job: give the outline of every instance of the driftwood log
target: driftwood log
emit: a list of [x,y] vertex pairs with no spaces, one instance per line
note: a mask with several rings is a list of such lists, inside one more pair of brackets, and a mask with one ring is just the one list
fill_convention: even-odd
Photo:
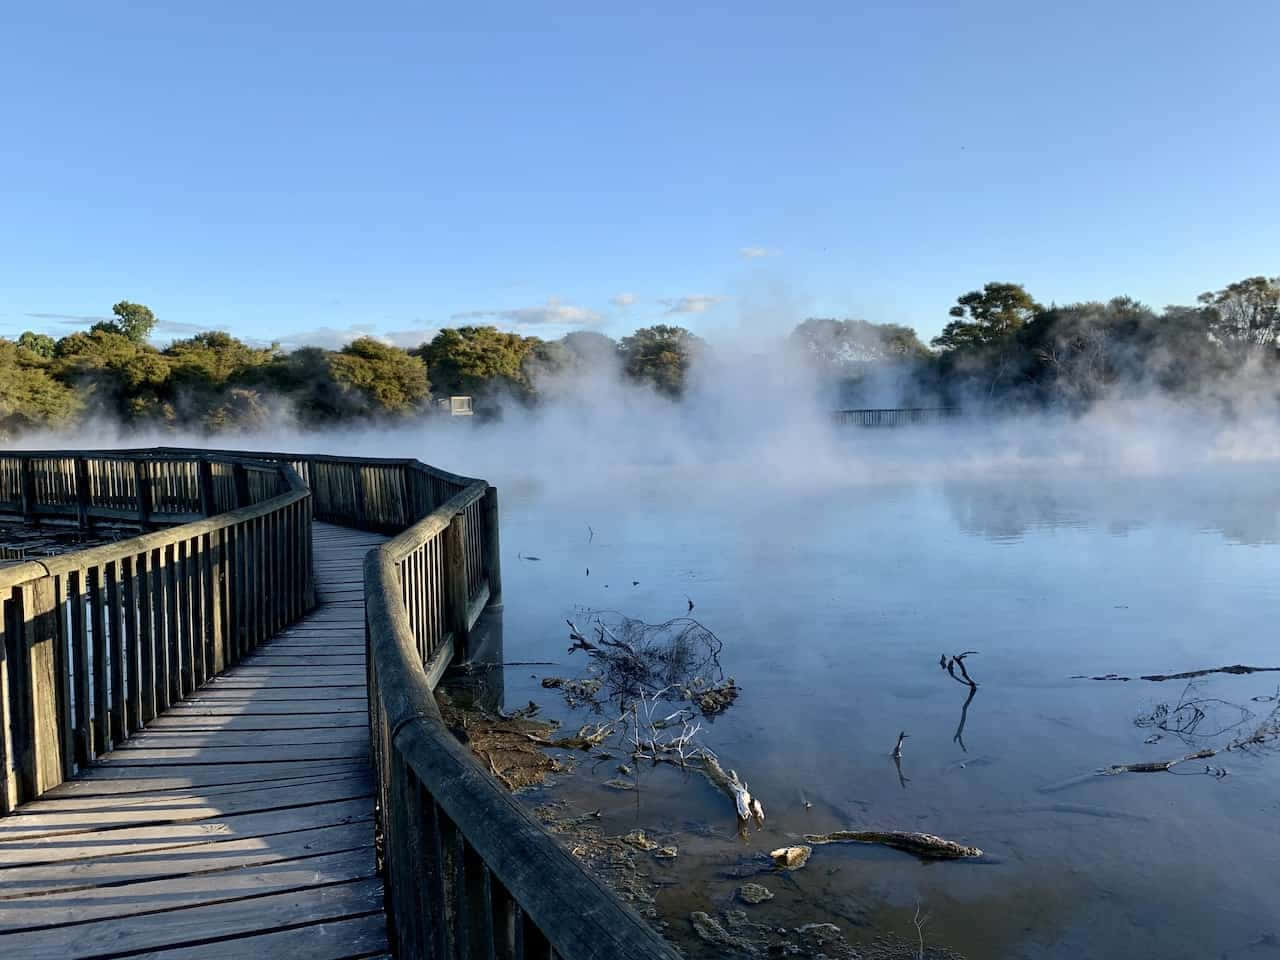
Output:
[[984,852],[979,848],[954,842],[931,834],[905,831],[844,830],[823,834],[805,834],[804,839],[807,844],[818,845],[847,842],[880,844],[907,852],[923,859],[945,860],[981,858]]

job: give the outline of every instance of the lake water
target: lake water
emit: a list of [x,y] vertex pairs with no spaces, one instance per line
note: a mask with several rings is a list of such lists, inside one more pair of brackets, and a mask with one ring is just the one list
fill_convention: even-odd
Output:
[[[1267,467],[1216,467],[1178,475],[1109,477],[1094,470],[1026,469],[913,478],[900,470],[891,483],[816,483],[764,490],[749,470],[707,485],[696,468],[650,466],[615,484],[598,477],[589,494],[556,499],[547,484],[523,484],[515,467],[502,490],[506,659],[557,662],[505,670],[507,708],[534,700],[573,730],[591,716],[570,710],[539,679],[584,671],[583,653],[569,655],[565,617],[585,619],[583,608],[609,609],[652,623],[691,613],[724,641],[722,665],[744,691],[735,705],[706,725],[703,741],[744,777],[767,811],[766,828],[739,840],[728,801],[703,780],[640,765],[633,793],[604,789],[617,763],[584,764],[527,799],[566,798],[581,810],[600,808],[607,833],[642,829],[682,850],[675,863],[655,867],[666,879],[657,906],[678,938],[687,938],[689,911],[726,909],[740,881],[724,873],[745,854],[795,842],[804,833],[856,827],[926,831],[984,848],[986,862],[926,863],[880,846],[826,845],[788,879],[764,877],[777,898],[750,911],[752,919],[772,925],[833,921],[854,943],[887,932],[915,942],[916,905],[929,914],[924,941],[974,958],[1181,957],[1280,957],[1275,879],[1280,871],[1280,756],[1234,751],[1164,773],[1088,776],[1112,763],[1169,759],[1206,746],[1220,747],[1260,723],[1273,708],[1280,673],[1206,676],[1185,696],[1222,699],[1196,733],[1244,719],[1241,725],[1214,735],[1180,738],[1134,720],[1182,697],[1187,682],[1095,681],[1072,676],[1162,674],[1234,664],[1280,666],[1275,627],[1280,598],[1280,483]],[[962,714],[969,692],[940,669],[939,657],[965,651],[978,690]],[[899,730],[909,732],[899,773],[890,755]]]

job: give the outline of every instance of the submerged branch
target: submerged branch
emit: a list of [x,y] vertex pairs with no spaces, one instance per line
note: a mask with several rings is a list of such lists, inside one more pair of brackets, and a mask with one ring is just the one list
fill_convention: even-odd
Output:
[[[1216,674],[1243,675],[1265,672],[1280,672],[1280,667],[1260,667],[1237,664],[1227,666],[1182,672],[1181,673],[1144,675],[1138,678],[1142,680],[1156,682],[1191,679]],[[1114,674],[1106,674],[1097,676],[1074,675],[1071,679],[1080,679],[1130,681],[1132,677]]]
[[907,831],[842,830],[824,834],[807,834],[803,837],[806,843],[813,845],[848,842],[880,844],[907,852],[923,859],[967,859],[983,857],[983,852],[980,848],[951,841],[931,834]]

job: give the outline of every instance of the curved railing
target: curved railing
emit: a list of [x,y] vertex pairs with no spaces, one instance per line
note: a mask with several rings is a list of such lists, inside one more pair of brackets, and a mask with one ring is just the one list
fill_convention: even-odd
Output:
[[169,456],[152,450],[83,453],[33,452],[0,455],[0,512],[35,521],[76,518],[86,528],[101,520],[130,521],[144,527],[181,524],[111,544],[0,568],[0,815],[58,785],[303,614],[314,604],[311,565],[311,495],[296,472],[286,464],[235,455],[195,454]]
[[[363,493],[365,524],[380,529],[383,506],[414,499],[396,492],[431,490],[431,495],[417,500],[421,518],[367,556],[365,570],[370,715],[389,930],[396,955],[402,958],[563,958],[567,960],[675,960],[676,952],[563,848],[457,740],[443,722],[432,693],[449,663],[469,654],[472,635],[485,612],[501,602],[497,494],[486,482],[444,473],[413,460],[394,464],[364,461],[355,474],[371,485]],[[337,521],[354,526],[354,515]]]
[[[501,602],[497,497],[494,487],[410,460],[372,460],[261,452],[251,454],[162,448],[80,456],[38,453],[0,459],[0,510],[31,508],[36,515],[76,515],[86,524],[107,516],[156,523],[228,504],[231,492],[254,495],[250,472],[275,473],[290,485],[288,492],[216,517],[88,551],[0,570],[6,602],[30,655],[22,680],[42,691],[23,708],[32,722],[24,753],[37,759],[32,787],[18,790],[17,799],[31,798],[73,770],[57,745],[85,742],[85,763],[100,751],[105,733],[123,736],[217,669],[230,663],[310,605],[310,518],[397,535],[366,558],[365,582],[370,720],[389,930],[396,954],[403,958],[563,958],[567,960],[676,960],[676,952],[565,850],[445,728],[433,692],[449,662],[468,656],[481,619]],[[68,621],[75,650],[93,648],[93,658],[69,671],[56,659]],[[148,632],[156,632],[155,654],[174,650],[160,674],[142,672],[147,657],[134,654]],[[47,464],[62,458],[88,486],[54,480]],[[207,624],[221,625],[224,644],[202,661]],[[157,477],[179,476],[158,503],[143,504]],[[96,599],[63,606],[65,584]],[[28,624],[26,611],[38,609],[56,625]],[[48,726],[73,700],[72,724]],[[262,581],[243,588],[255,561]],[[78,690],[92,676],[92,692]],[[81,706],[94,707],[81,723]],[[173,471],[159,464],[189,464]]]

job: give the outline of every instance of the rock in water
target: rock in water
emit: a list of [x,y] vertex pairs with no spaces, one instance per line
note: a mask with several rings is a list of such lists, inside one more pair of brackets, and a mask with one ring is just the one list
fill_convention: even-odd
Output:
[[790,870],[800,869],[806,864],[812,852],[812,847],[804,845],[797,845],[771,850],[770,856],[776,864]]
[[659,844],[647,838],[642,830],[635,830],[621,838],[627,844],[647,852],[658,848]]
[[737,893],[739,899],[750,905],[756,905],[773,899],[774,895],[768,888],[756,883],[747,883],[739,887]]

